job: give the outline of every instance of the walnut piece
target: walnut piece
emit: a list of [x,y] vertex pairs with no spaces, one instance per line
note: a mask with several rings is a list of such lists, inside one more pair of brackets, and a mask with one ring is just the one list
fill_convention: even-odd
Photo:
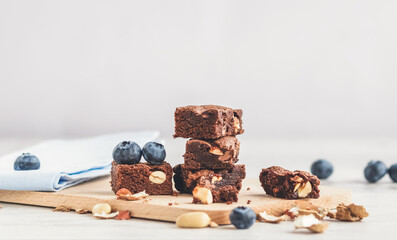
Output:
[[343,204],[339,204],[337,207],[337,210],[335,218],[342,221],[351,221],[351,222],[363,220],[362,219],[369,216],[368,212],[366,212],[365,208],[362,206],[351,204],[347,206]]

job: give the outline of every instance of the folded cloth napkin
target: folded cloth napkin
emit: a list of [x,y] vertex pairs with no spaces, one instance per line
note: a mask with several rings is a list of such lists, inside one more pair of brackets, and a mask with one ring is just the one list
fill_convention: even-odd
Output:
[[[120,142],[129,140],[134,141],[142,147],[147,142],[152,141],[156,141],[159,136],[158,132],[147,131],[145,132],[128,132],[98,136],[98,137],[89,138],[74,140],[52,140],[43,142],[37,145],[8,154],[4,156],[0,157],[0,189],[9,190],[51,191],[57,191],[77,184],[97,177],[108,175],[111,167],[112,155],[113,148]],[[15,171],[13,167],[15,159],[23,153],[31,153],[39,158],[41,166],[39,170],[21,171]]]

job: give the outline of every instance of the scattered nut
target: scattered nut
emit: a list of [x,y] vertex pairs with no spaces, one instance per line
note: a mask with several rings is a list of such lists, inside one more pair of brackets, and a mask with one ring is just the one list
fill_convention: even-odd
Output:
[[351,204],[347,206],[343,204],[340,204],[337,206],[336,219],[344,221],[350,221],[354,222],[355,221],[359,221],[363,219],[364,218],[369,216],[368,212],[366,212],[365,208],[362,206]]
[[234,118],[234,127],[236,132],[238,132],[240,129],[240,121],[235,115]]
[[312,191],[312,186],[310,182],[309,181],[305,183],[301,183],[299,187],[298,187],[296,191],[297,191],[298,197],[303,198],[307,197]]
[[211,190],[205,187],[197,186],[193,189],[193,203],[212,204],[213,202],[213,198]]
[[328,217],[332,219],[335,219],[336,217],[336,210],[329,210],[327,214],[327,218]]
[[258,220],[270,223],[278,223],[282,221],[285,221],[290,219],[288,215],[285,214],[279,217],[272,215],[269,214],[265,211],[258,213]]
[[149,196],[145,191],[140,192],[135,194],[132,194],[129,190],[125,188],[122,188],[116,192],[117,199],[121,199],[131,201],[139,200],[145,198]]
[[169,201],[168,206],[172,206],[173,204],[174,203],[170,202]]
[[211,221],[209,225],[211,228],[216,228],[220,226],[215,222]]
[[59,206],[54,209],[52,210],[55,212],[70,212],[71,208],[69,208],[65,206]]
[[189,212],[181,215],[176,219],[176,224],[178,227],[185,228],[202,228],[206,227],[210,224],[211,220],[207,213],[201,212]]
[[128,211],[120,211],[119,214],[114,218],[117,220],[126,220],[131,219],[130,214],[131,213],[127,210]]
[[93,206],[95,207],[93,207],[91,212],[94,214],[100,214],[104,213],[107,214],[111,213],[111,206],[109,204],[105,203],[99,203],[95,205]]
[[303,228],[305,228],[311,230],[312,232],[319,233],[323,232],[328,229],[328,223],[321,223],[315,216],[310,214],[311,215],[307,215],[299,216],[295,219],[294,224],[296,229]]
[[315,224],[308,228],[308,229],[312,231],[312,232],[319,233],[325,232],[328,228],[328,223],[324,222],[323,223]]
[[247,204],[250,204],[252,201],[251,200],[247,200]]
[[75,209],[75,212],[79,214],[85,214],[89,213],[89,210],[83,209]]
[[222,180],[223,178],[220,176],[215,176],[213,177],[212,178],[211,183],[213,184],[218,181],[218,182]]
[[166,174],[164,172],[160,171],[154,171],[154,173],[153,171],[149,177],[149,179],[152,183],[157,184],[162,184],[166,179]]
[[327,213],[327,211],[321,211],[319,208],[316,212],[316,210],[308,210],[298,209],[298,215],[312,215],[318,219],[321,220],[326,216],[327,216],[328,211]]
[[311,225],[319,224],[320,222],[320,220],[319,220],[312,215],[302,215],[304,216],[299,216],[295,219],[294,224],[296,228],[307,228],[313,226]]
[[250,189],[250,187],[249,187],[245,190],[249,191]]
[[286,211],[285,214],[286,215],[291,219],[295,219],[299,214],[299,209],[296,207],[292,207],[292,208]]
[[224,155],[222,151],[221,152],[220,148],[214,146],[210,146],[212,147],[210,148],[209,153],[216,155],[222,156],[223,155]]
[[119,212],[110,213],[106,214],[107,213],[103,212],[100,214],[96,213],[92,215],[95,217],[101,219],[112,219],[118,216]]

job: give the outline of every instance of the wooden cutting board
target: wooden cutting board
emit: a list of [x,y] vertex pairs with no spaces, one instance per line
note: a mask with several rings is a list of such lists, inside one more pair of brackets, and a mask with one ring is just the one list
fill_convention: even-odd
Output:
[[96,203],[109,203],[115,211],[129,210],[133,217],[174,222],[178,216],[186,212],[197,211],[204,211],[210,216],[212,220],[219,224],[230,224],[229,217],[230,211],[237,206],[249,206],[257,213],[264,210],[271,214],[280,215],[286,210],[294,206],[299,206],[303,208],[307,208],[314,205],[326,208],[334,208],[340,203],[350,204],[351,198],[351,194],[348,190],[324,186],[320,186],[320,199],[285,200],[267,196],[257,179],[247,179],[243,181],[243,187],[239,195],[239,202],[230,204],[221,203],[217,203],[209,205],[196,204],[192,204],[192,196],[188,194],[181,194],[178,196],[149,196],[147,201],[142,200],[134,201],[117,200],[115,195],[110,189],[109,178],[103,178],[85,183],[57,192],[43,192],[21,191],[0,190],[0,201],[5,202],[51,207],[64,206],[73,209],[84,209],[91,210]]

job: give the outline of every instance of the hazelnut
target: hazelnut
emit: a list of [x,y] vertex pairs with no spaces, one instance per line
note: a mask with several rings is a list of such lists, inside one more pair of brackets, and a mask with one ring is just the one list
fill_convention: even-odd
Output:
[[303,198],[307,197],[312,191],[312,186],[310,182],[308,180],[308,182],[300,184],[300,185],[297,189],[297,191],[298,197]]
[[220,176],[214,176],[213,178],[212,176],[211,183],[213,184],[218,181],[221,181],[223,178]]
[[234,118],[234,127],[236,132],[238,132],[240,129],[240,121],[235,115]]
[[302,183],[303,181],[303,180],[300,176],[296,175],[290,179],[292,180],[290,181],[299,182],[297,183]]
[[213,202],[213,198],[211,190],[205,187],[196,186],[193,190],[193,194],[194,202],[196,202],[204,204],[212,204]]
[[155,171],[150,174],[149,179],[152,183],[157,184],[162,184],[166,179],[166,174],[164,172],[160,171]]
[[96,203],[92,209],[92,213],[95,214],[100,214],[104,213],[107,214],[111,213],[111,206],[109,204],[105,203],[98,203],[97,205]]
[[144,191],[134,194],[131,193],[128,189],[122,188],[121,189],[117,191],[116,196],[117,194],[117,199],[121,199],[129,201],[133,201],[142,199],[148,197],[149,195]]
[[235,154],[234,150],[231,150],[227,151],[223,154],[225,155],[220,156],[219,159],[219,160],[224,161],[230,160],[233,156]]
[[212,146],[209,151],[209,153],[216,155],[223,156],[221,155],[225,155],[223,153],[218,147]]
[[120,199],[124,199],[129,198],[133,195],[132,194],[129,190],[125,188],[120,188],[122,189],[119,189],[116,193],[117,198]]

